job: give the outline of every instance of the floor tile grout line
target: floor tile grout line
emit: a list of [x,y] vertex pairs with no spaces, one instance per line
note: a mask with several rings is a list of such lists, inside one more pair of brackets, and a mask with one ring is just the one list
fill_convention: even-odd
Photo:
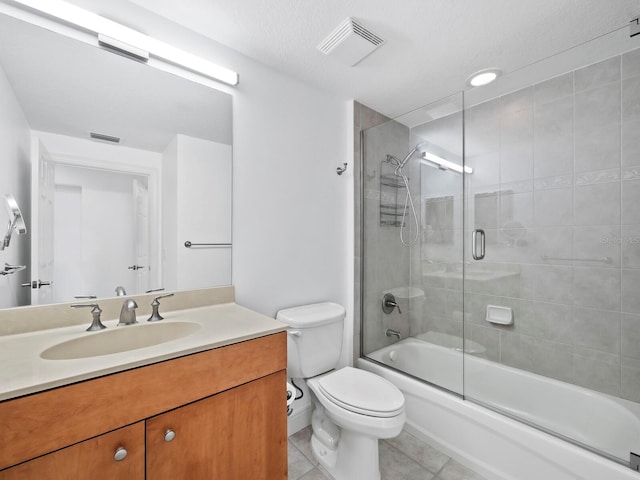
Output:
[[448,457],[448,459],[438,471],[435,475],[434,479],[432,480],[438,480],[438,477],[440,474],[450,462],[453,459],[450,457]]
[[296,448],[303,456],[308,461],[315,467],[317,467],[319,464],[318,460],[315,457],[314,458],[312,453],[311,457],[305,454],[301,449],[296,446]]
[[[305,454],[305,453],[295,442],[291,440],[291,436],[287,438],[289,439],[288,440],[304,457],[305,458],[313,464],[314,468],[318,466],[318,461],[313,457],[313,453],[310,458],[308,455]],[[311,447],[311,442],[309,439],[309,447]],[[308,428],[310,427],[305,427]]]
[[306,472],[300,475],[296,478],[291,480],[299,480],[310,472],[317,468],[317,464],[314,463],[315,460],[313,461],[308,458],[304,453],[294,442],[289,439],[288,440],[288,445],[290,445],[298,451],[302,456],[304,458],[311,464],[312,468]]

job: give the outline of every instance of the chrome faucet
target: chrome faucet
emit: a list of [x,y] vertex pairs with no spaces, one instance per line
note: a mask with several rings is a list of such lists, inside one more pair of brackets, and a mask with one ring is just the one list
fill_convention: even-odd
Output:
[[401,334],[399,331],[391,329],[386,329],[385,333],[387,337],[396,337],[399,341],[401,338]]
[[127,294],[124,287],[122,286],[118,286],[115,288],[115,292],[117,296],[126,296]]
[[123,325],[129,325],[137,323],[135,309],[139,307],[136,302],[132,299],[127,299],[123,304],[120,314],[118,326]]

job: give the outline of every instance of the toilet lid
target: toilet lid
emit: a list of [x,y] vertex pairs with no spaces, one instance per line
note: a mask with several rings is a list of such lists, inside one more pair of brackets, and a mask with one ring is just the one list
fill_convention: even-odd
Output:
[[390,382],[383,378],[370,372],[350,367],[346,367],[320,378],[318,384],[320,389],[330,400],[344,408],[353,412],[376,417],[391,417],[397,415],[403,411],[405,401],[404,397],[398,388]]

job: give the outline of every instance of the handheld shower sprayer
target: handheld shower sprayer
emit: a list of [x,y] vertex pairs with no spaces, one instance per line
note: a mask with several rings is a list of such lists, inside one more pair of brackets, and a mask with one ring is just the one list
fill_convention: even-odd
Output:
[[401,176],[402,170],[406,164],[416,152],[420,151],[425,145],[426,147],[427,142],[419,142],[404,158],[402,161],[399,161],[395,171],[396,175]]
[[[435,167],[443,171],[452,171],[452,172],[469,174],[473,173],[473,169],[462,162],[458,163],[454,161],[448,160],[440,156],[443,150],[425,140],[416,144],[414,148],[410,150],[402,160],[392,155],[387,154],[386,161],[395,166],[395,175],[402,178],[407,191],[400,229],[400,235],[401,241],[404,246],[412,246],[417,242],[419,235],[419,224],[416,211],[413,202],[408,179],[403,170],[406,165],[409,161],[416,153],[420,152],[420,162],[427,165]],[[413,221],[415,228],[415,233],[411,241],[406,241],[404,237],[405,221],[408,209],[411,210]]]
[[[413,245],[417,242],[419,234],[419,227],[417,215],[413,202],[408,177],[404,174],[403,169],[412,156],[423,148],[427,142],[420,142],[401,160],[400,160],[392,155],[387,155],[387,161],[390,163],[395,164],[395,175],[402,178],[406,189],[406,194],[401,224],[400,227],[400,238],[403,245],[408,247]],[[406,241],[404,237],[404,232],[406,224],[405,220],[409,208],[412,214],[413,222],[415,229],[414,237],[410,241]]]

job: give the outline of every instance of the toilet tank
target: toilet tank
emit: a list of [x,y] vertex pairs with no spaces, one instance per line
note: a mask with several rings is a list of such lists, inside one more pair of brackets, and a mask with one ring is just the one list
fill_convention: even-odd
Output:
[[339,359],[342,345],[343,325],[346,311],[344,307],[335,303],[325,302],[280,310],[276,316],[277,320],[289,325],[288,333],[287,350],[288,357],[287,364],[288,375],[292,378],[310,378],[335,368]]

